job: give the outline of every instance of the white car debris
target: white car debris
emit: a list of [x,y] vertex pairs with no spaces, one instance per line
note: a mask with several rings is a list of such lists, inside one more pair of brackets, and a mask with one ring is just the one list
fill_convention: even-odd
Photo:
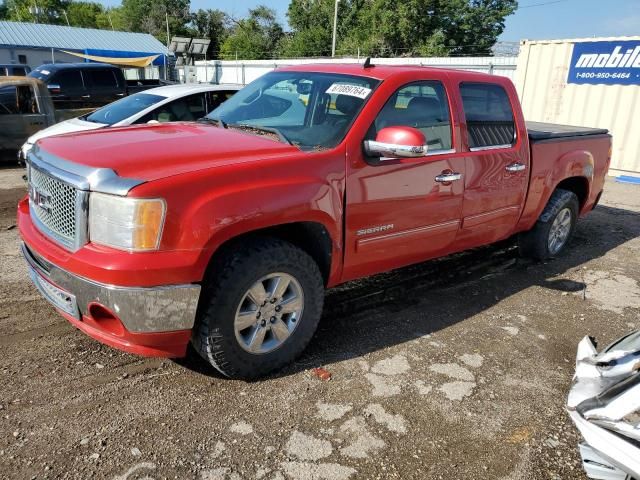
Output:
[[636,331],[616,341],[599,353],[596,349],[596,343],[592,338],[586,337],[581,341],[578,348],[574,381],[568,397],[567,407],[571,418],[586,441],[579,446],[584,468],[589,478],[605,480],[640,480],[640,331]]

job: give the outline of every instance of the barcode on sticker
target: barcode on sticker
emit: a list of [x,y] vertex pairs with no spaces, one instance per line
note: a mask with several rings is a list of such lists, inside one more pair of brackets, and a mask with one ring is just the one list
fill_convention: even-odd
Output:
[[364,99],[371,93],[371,89],[364,87],[353,85],[337,83],[333,83],[326,91],[326,93],[329,94],[345,95],[352,96]]

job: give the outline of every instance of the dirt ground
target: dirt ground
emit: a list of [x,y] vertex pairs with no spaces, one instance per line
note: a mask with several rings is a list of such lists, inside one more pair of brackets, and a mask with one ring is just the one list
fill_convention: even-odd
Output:
[[[328,292],[325,313],[318,332],[305,354],[289,368],[254,384],[222,379],[195,359],[179,362],[140,358],[102,346],[73,328],[42,299],[30,283],[18,252],[19,240],[14,224],[15,203],[24,192],[20,169],[0,170],[0,464],[0,478],[217,479],[311,480],[316,479],[584,479],[577,448],[578,437],[564,410],[577,343],[584,335],[595,335],[602,345],[640,326],[640,187],[608,182],[602,204],[581,222],[567,256],[541,265],[520,259],[509,242],[351,283]],[[320,365],[332,373],[331,381],[322,381],[310,372]]]

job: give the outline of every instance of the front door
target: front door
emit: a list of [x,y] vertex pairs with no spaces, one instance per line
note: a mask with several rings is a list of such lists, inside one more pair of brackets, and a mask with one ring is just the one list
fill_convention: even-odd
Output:
[[[464,187],[465,161],[463,155],[456,151],[453,141],[450,103],[444,84],[436,79],[408,83],[396,90],[378,114],[367,135],[367,139],[373,139],[380,129],[392,126],[408,126],[417,128],[424,133],[429,149],[426,157],[384,160],[368,158],[359,150],[360,158],[348,162],[347,181],[344,280],[351,279],[421,261],[446,253],[454,241],[460,225]],[[458,180],[443,181],[442,174],[457,174]]]
[[459,89],[467,133],[465,166],[466,170],[462,225],[456,241],[456,249],[460,250],[491,243],[505,238],[511,235],[520,217],[529,181],[529,156],[527,151],[526,128],[516,124],[513,106],[510,101],[506,88],[512,89],[512,98],[516,98],[514,88],[508,84],[502,85],[495,83],[461,83]]

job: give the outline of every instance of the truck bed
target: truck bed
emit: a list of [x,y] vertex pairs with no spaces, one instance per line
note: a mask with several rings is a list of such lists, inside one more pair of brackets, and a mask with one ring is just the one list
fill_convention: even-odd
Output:
[[571,137],[579,137],[601,135],[608,134],[608,130],[595,128],[572,126],[539,122],[526,122],[529,137],[532,142],[542,141],[556,139],[561,139]]

